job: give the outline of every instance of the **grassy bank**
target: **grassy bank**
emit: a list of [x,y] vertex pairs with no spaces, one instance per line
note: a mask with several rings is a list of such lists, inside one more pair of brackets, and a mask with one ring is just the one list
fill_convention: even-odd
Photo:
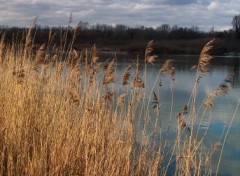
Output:
[[[141,67],[136,60],[136,65],[132,65],[134,72],[130,72],[130,65],[125,71],[123,75],[116,73],[116,63],[115,58],[111,59],[103,64],[98,63],[98,57],[95,46],[91,47],[90,56],[87,51],[78,52],[73,48],[75,37],[69,42],[63,36],[62,41],[58,48],[52,41],[53,34],[49,32],[49,40],[40,46],[37,51],[33,51],[34,35],[30,27],[24,41],[5,46],[3,33],[1,37],[0,54],[1,61],[0,70],[0,152],[0,175],[118,175],[167,175],[170,171],[174,175],[210,175],[219,169],[212,170],[211,164],[213,155],[220,143],[213,141],[213,145],[208,147],[204,146],[205,135],[198,136],[199,128],[194,127],[197,119],[205,117],[206,112],[210,111],[216,96],[227,93],[229,88],[227,84],[231,79],[229,78],[214,91],[209,94],[202,105],[199,113],[195,106],[198,83],[208,70],[208,65],[211,58],[210,52],[215,42],[211,41],[204,46],[200,56],[196,72],[196,79],[192,93],[189,97],[189,102],[180,109],[178,115],[170,115],[169,122],[177,120],[176,134],[173,145],[169,148],[166,147],[170,139],[166,138],[157,142],[151,139],[147,134],[147,127],[150,123],[154,127],[152,133],[157,136],[162,136],[162,129],[159,125],[159,103],[158,94],[152,90],[150,97],[146,97],[145,90],[147,86],[151,87],[155,85],[145,85],[148,64],[154,63],[158,56],[152,54],[153,48],[153,42],[149,42],[145,48],[145,65]],[[167,60],[159,71],[159,76],[163,74],[169,74],[173,82],[176,72],[173,60]],[[125,92],[118,94],[115,90],[118,86],[125,87]],[[138,122],[140,116],[143,120],[143,128],[139,128]],[[154,118],[150,114],[150,109],[155,111]],[[116,83],[117,78],[122,84]]]

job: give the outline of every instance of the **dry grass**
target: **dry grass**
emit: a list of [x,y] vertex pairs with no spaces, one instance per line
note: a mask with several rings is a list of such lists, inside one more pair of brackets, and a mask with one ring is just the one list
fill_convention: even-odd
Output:
[[[141,93],[145,86],[144,81],[140,77],[139,63],[137,63],[135,74],[131,81],[130,71],[131,66],[127,67],[121,79],[121,84],[126,87],[126,92],[118,95],[108,88],[116,81],[116,63],[114,59],[106,63],[102,73],[103,81],[97,80],[102,68],[100,68],[95,44],[91,52],[91,58],[88,57],[88,53],[80,53],[73,49],[71,44],[75,41],[70,42],[70,46],[66,46],[65,38],[60,48],[68,48],[65,61],[62,61],[64,51],[57,48],[55,53],[48,53],[46,49],[52,47],[52,33],[50,37],[48,44],[44,44],[38,49],[36,56],[32,58],[33,53],[29,48],[33,42],[30,28],[27,34],[25,48],[4,46],[4,39],[1,39],[0,57],[2,61],[0,67],[1,71],[0,78],[0,152],[0,175],[7,175],[105,175],[166,175],[171,163],[176,163],[175,175],[210,175],[213,150],[204,148],[203,139],[196,137],[193,127],[195,121],[187,122],[187,118],[197,118],[193,107],[185,105],[182,110],[177,116],[178,123],[177,134],[173,147],[166,152],[165,144],[169,139],[158,144],[150,140],[145,130],[136,128],[135,124],[141,110],[136,111],[142,102]],[[201,54],[199,64],[200,71],[204,71],[210,56],[206,54],[213,44],[209,43]],[[168,60],[159,72],[170,72],[172,80],[174,80],[175,70],[172,60]],[[151,55],[152,50],[152,41],[147,46],[145,57],[146,64],[155,61],[156,56]],[[157,94],[153,92],[153,108],[159,116],[159,100]],[[223,93],[227,91],[223,85],[217,89]],[[160,133],[156,126],[154,134]],[[189,130],[189,134],[184,134],[185,129]],[[14,58],[21,58],[20,63]],[[69,23],[73,20],[70,15]],[[29,53],[22,56],[22,52]],[[146,119],[145,123],[150,123]],[[213,148],[217,148],[214,143]],[[158,119],[156,118],[155,126]]]

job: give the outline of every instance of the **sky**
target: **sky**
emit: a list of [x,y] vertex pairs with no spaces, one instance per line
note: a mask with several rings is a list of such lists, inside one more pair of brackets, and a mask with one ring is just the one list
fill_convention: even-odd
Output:
[[72,11],[73,17],[72,26],[74,26],[80,21],[88,22],[90,25],[95,24],[107,24],[111,25],[122,24],[132,27],[143,25],[147,27],[154,27],[154,28],[163,24],[176,25],[183,27],[197,26],[202,30],[210,30],[213,26],[215,30],[227,30],[232,27],[231,22],[234,15],[240,14],[240,0],[158,0],[0,0],[0,25],[15,26],[29,26],[35,17],[38,17],[37,24],[44,26],[46,25],[51,26],[66,26],[68,22],[68,17]]

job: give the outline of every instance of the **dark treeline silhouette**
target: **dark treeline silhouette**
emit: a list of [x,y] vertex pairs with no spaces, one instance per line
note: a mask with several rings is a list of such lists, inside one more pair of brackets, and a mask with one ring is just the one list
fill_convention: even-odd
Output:
[[[104,24],[88,25],[88,22],[80,22],[80,28],[75,41],[74,46],[78,49],[85,47],[89,47],[95,43],[99,48],[107,50],[114,50],[137,51],[144,51],[146,42],[153,39],[155,43],[156,52],[172,54],[197,54],[207,40],[214,38],[217,38],[219,44],[216,53],[223,53],[231,51],[238,52],[240,48],[235,44],[240,42],[235,39],[235,30],[215,31],[213,27],[210,31],[202,31],[196,26],[188,28],[187,27],[171,26],[167,24],[164,24],[156,28],[141,26],[131,27],[121,24],[115,26]],[[39,45],[47,42],[50,29],[54,35],[54,42],[59,44],[68,29],[68,33],[67,37],[70,42],[73,36],[75,27],[70,26],[66,27],[57,27],[39,26],[37,25],[33,30],[35,44]],[[5,40],[10,43],[13,41],[18,42],[24,41],[27,29],[25,28],[1,26],[0,31],[5,33]]]
[[240,13],[239,15],[235,15],[233,18],[232,23],[233,28],[235,32],[235,35],[237,39],[240,39]]

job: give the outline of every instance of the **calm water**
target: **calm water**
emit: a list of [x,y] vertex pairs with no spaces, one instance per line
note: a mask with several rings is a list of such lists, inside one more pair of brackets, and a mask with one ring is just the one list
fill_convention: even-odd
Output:
[[[160,115],[159,115],[161,126],[169,126],[172,131],[176,130],[177,125],[175,117],[175,114],[181,110],[183,106],[187,103],[191,94],[196,73],[194,70],[190,71],[191,67],[198,62],[198,56],[168,56],[164,57],[160,57],[159,60],[152,65],[150,64],[147,69],[146,97],[152,96],[151,95],[152,86],[157,78],[156,87],[155,85],[154,90],[159,97],[160,103]],[[235,110],[240,96],[240,73],[239,71],[240,67],[239,63],[240,61],[240,57],[234,56],[236,57],[229,56],[222,57],[215,57],[212,63],[210,72],[203,76],[198,86],[197,105],[197,110],[208,92],[217,88],[219,85],[228,74],[235,72],[235,73],[230,93],[226,95],[220,96],[214,101],[214,105],[212,109],[212,116],[210,125],[208,117],[203,119],[203,120],[200,124],[201,128],[200,132],[205,130],[209,125],[209,130],[206,136],[205,146],[211,145],[215,141],[220,140],[222,143],[225,134]],[[230,129],[224,149],[220,168],[219,175],[240,175],[240,108],[239,108],[233,124]],[[173,106],[172,120],[170,124],[169,123],[171,99],[172,92],[171,92],[170,87],[171,83],[169,75],[161,76],[157,79],[158,72],[166,58],[175,59],[176,74],[175,78],[176,82],[172,85],[174,101]],[[122,74],[125,68],[130,64],[134,64],[136,56],[126,54],[117,55],[117,69],[118,75]],[[118,88],[119,93],[125,90]],[[221,145],[220,147],[216,154],[220,153]],[[162,87],[158,87],[161,80]],[[148,130],[152,132],[151,125]],[[218,157],[220,155],[216,155],[216,160]],[[120,81],[116,81],[117,85]]]

